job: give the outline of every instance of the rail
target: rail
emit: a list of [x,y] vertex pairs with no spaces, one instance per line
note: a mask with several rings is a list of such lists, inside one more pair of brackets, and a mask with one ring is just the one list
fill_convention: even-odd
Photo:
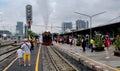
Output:
[[48,55],[50,56],[50,59],[54,66],[57,71],[78,71],[76,67],[75,67],[68,61],[57,51],[50,46],[47,46]]

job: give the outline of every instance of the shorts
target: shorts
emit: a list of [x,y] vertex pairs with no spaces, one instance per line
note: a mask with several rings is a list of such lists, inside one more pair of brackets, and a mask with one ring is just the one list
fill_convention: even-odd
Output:
[[19,63],[20,63],[24,61],[23,58],[18,58]]
[[29,54],[24,54],[24,60],[25,62],[27,58],[28,60],[29,62],[30,60],[31,55]]

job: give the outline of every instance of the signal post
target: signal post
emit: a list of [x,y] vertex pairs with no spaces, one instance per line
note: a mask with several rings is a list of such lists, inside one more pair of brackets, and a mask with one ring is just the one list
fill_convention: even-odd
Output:
[[27,30],[27,36],[29,40],[30,38],[31,29],[32,19],[32,6],[30,5],[26,5],[26,17],[27,27],[28,25]]

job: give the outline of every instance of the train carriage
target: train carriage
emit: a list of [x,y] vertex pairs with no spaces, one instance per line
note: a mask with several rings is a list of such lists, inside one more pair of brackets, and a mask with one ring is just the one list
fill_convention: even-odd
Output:
[[43,37],[42,42],[43,40],[42,44],[45,45],[52,45],[52,35],[49,31],[45,31],[42,35],[42,39]]

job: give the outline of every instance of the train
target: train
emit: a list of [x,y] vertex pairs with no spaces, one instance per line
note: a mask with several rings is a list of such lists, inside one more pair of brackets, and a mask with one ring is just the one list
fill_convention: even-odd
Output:
[[49,31],[45,31],[42,35],[42,44],[45,45],[53,45],[52,40],[52,35]]

